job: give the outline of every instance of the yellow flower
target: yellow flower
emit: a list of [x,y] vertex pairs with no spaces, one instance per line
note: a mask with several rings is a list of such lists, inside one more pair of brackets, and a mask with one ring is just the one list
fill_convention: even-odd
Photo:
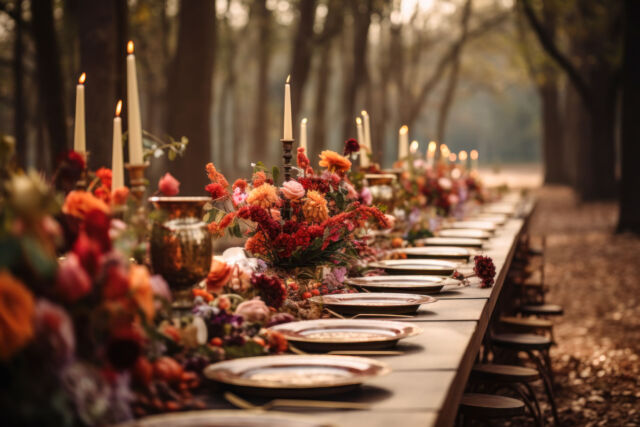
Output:
[[259,206],[265,209],[268,209],[272,207],[277,205],[280,200],[277,193],[277,188],[270,184],[265,183],[265,184],[253,189],[249,194],[246,201],[250,204]]
[[31,340],[34,334],[34,329],[32,321],[34,313],[34,298],[32,294],[21,282],[6,271],[0,271],[0,360],[8,360]]
[[328,218],[328,213],[327,202],[320,192],[313,190],[307,191],[307,197],[302,208],[304,215],[305,219],[310,222],[314,222],[318,223],[323,221]]
[[321,161],[320,159],[319,165],[326,168],[332,172],[343,173],[349,170],[351,166],[351,161],[345,157],[333,151],[329,150],[324,150],[320,155]]

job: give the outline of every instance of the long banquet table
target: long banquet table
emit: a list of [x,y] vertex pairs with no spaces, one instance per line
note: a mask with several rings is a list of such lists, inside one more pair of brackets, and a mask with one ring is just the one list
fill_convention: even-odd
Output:
[[[423,329],[423,334],[399,342],[398,349],[404,353],[400,355],[375,357],[389,364],[392,369],[390,374],[368,382],[354,392],[328,398],[332,400],[367,403],[372,406],[367,410],[347,410],[295,409],[296,414],[311,416],[314,420],[326,422],[331,425],[376,427],[397,424],[404,427],[417,426],[449,426],[453,425],[465,386],[505,281],[518,241],[525,230],[534,207],[533,201],[523,201],[520,206],[519,215],[508,220],[485,245],[482,252],[493,258],[497,272],[493,288],[484,289],[474,286],[456,288],[439,294],[435,303],[423,305],[416,316],[405,320],[415,323]],[[210,409],[232,409],[231,405],[220,397],[219,392],[207,402]],[[250,398],[253,403],[260,404],[261,400]]]

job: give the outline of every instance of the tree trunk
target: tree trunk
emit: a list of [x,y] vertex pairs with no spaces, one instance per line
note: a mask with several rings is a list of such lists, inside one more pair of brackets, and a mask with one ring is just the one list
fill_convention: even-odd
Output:
[[[46,120],[47,135],[51,148],[51,154],[54,159],[61,155],[68,147],[67,132],[65,121],[65,104],[63,94],[63,87],[60,68],[60,58],[54,25],[52,0],[31,1],[31,6],[33,33],[36,49],[37,77],[39,92],[39,97],[42,103],[42,112]],[[51,171],[53,164],[44,165],[46,171]]]
[[538,91],[541,99],[542,121],[542,138],[544,166],[544,182],[547,184],[563,184],[567,182],[567,178],[563,140],[560,106],[559,103],[559,92],[557,79],[555,75],[548,75],[543,84],[539,85]]
[[640,28],[637,24],[640,20],[640,4],[634,0],[625,0],[624,35],[622,81],[622,98],[621,145],[622,151],[621,155],[622,167],[620,194],[620,211],[617,231],[622,232],[629,231],[640,235],[640,198],[637,191],[640,187],[640,169],[637,164],[640,157],[640,122],[637,117],[640,107],[640,85],[637,78],[640,73]]
[[268,101],[269,97],[268,90],[268,77],[271,58],[270,40],[271,26],[271,13],[266,6],[266,0],[259,0],[254,2],[251,13],[254,14],[257,30],[257,45],[256,49],[257,63],[255,90],[257,91],[254,108],[254,116],[252,146],[253,148],[251,161],[269,161],[264,157],[268,154],[266,149],[272,141],[268,141]]
[[211,132],[210,128],[213,72],[216,29],[215,0],[190,0],[181,2],[177,47],[176,53],[172,63],[168,83],[168,131],[174,137],[187,136],[190,142],[184,156],[173,162],[170,168],[175,170],[176,176],[181,182],[181,193],[186,194],[201,194],[206,183],[203,164],[211,160]]
[[454,99],[459,77],[460,69],[460,58],[462,50],[460,49],[457,54],[456,58],[453,62],[450,69],[447,83],[443,97],[439,108],[436,135],[436,141],[443,143],[445,140],[446,129],[448,118]]
[[292,109],[292,114],[294,126],[299,120],[299,113],[303,106],[303,97],[305,85],[308,79],[314,45],[313,41],[314,35],[313,29],[315,20],[316,0],[301,0],[299,4],[299,10],[300,14],[297,31],[294,42],[291,70],[292,87],[291,85]]
[[112,122],[118,97],[117,88],[118,75],[122,72],[118,66],[117,55],[125,57],[125,51],[116,52],[118,36],[116,30],[116,6],[114,1],[87,2],[79,1],[76,5],[76,19],[80,48],[81,72],[86,72],[87,76],[85,104],[87,149],[90,153],[89,162],[92,169],[105,166],[110,167],[111,162]]
[[27,150],[28,150],[26,138],[24,102],[24,87],[23,46],[23,31],[22,8],[23,0],[16,0],[14,10],[15,16],[14,20],[15,24],[13,62],[14,86],[14,134],[16,142],[16,146],[19,165],[26,168]]
[[354,134],[354,124],[356,99],[358,94],[358,89],[367,82],[368,78],[366,59],[367,61],[367,47],[369,27],[371,22],[371,18],[372,0],[354,0],[351,4],[354,23],[353,30],[352,55],[353,61],[353,65],[349,74],[345,76],[345,83],[343,95],[343,124],[342,135],[345,140]]

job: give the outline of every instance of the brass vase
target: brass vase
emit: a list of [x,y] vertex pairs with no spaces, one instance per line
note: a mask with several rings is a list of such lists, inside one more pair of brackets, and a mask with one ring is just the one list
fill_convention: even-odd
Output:
[[188,293],[191,288],[207,276],[210,269],[213,251],[211,237],[203,220],[203,207],[210,199],[206,197],[152,197],[148,200],[158,209],[163,211],[162,219],[155,221],[152,227],[150,245],[151,264],[155,274],[161,274],[169,284],[175,297],[180,293]]

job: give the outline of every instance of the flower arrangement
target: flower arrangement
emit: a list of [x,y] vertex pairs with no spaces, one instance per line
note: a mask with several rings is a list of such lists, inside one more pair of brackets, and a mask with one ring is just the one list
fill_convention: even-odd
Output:
[[280,269],[307,267],[313,268],[325,264],[336,266],[349,265],[351,257],[356,254],[357,231],[365,226],[370,219],[380,227],[389,228],[389,221],[378,208],[364,205],[359,202],[359,196],[346,176],[351,166],[349,159],[335,152],[327,150],[321,153],[319,164],[324,169],[320,174],[313,171],[303,149],[299,149],[297,155],[299,176],[276,188],[277,171],[269,176],[263,168],[257,168],[250,183],[244,180],[237,180],[230,188],[226,179],[211,163],[207,165],[207,173],[211,183],[205,187],[216,204],[224,204],[226,210],[218,209],[212,205],[205,218],[212,234],[219,235],[226,230],[235,235],[241,235],[240,223],[247,229],[248,238],[244,248],[249,254],[266,262],[269,266]]

